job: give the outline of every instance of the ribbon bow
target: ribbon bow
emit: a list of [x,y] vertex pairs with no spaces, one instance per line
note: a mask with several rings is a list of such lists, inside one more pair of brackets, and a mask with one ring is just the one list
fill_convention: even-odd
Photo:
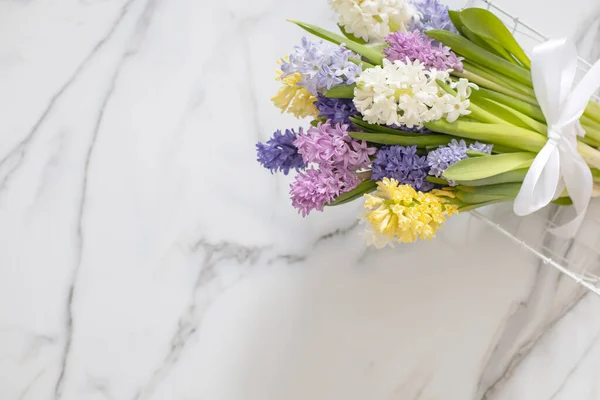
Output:
[[548,140],[531,165],[514,203],[514,212],[521,216],[530,214],[544,207],[561,194],[566,187],[576,212],[576,217],[565,225],[552,229],[554,233],[563,236],[573,236],[577,231],[585,215],[593,191],[593,179],[590,169],[578,151],[577,136],[584,136],[585,132],[579,122],[593,93],[600,88],[600,60],[591,68],[576,87],[572,89],[576,76],[578,60],[576,47],[570,39],[551,40],[535,47],[531,60],[531,70],[534,89],[538,101],[548,125]]

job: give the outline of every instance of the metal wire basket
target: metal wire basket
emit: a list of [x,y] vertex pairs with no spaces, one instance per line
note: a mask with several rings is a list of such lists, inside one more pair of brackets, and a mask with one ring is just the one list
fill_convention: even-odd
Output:
[[[549,229],[569,220],[573,215],[573,210],[569,207],[549,206],[527,217],[518,217],[513,214],[512,204],[503,204],[484,208],[470,212],[473,217],[489,225],[537,257],[544,263],[554,267],[593,292],[600,295],[600,202],[593,200],[588,210],[585,221],[576,236],[570,240],[553,235]],[[469,0],[464,8],[471,7],[485,8],[495,13],[507,26],[526,51],[530,51],[535,45],[550,39],[516,17],[488,0]],[[579,76],[581,77],[591,66],[589,61],[579,58]],[[595,95],[594,100],[600,102],[600,98]]]

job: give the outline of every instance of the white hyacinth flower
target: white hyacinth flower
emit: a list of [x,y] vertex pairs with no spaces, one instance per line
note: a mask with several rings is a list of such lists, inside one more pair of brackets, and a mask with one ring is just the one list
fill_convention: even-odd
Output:
[[373,43],[382,42],[385,36],[394,31],[407,31],[407,27],[412,23],[419,21],[419,15],[416,9],[412,4],[405,0],[329,0],[332,7],[338,15],[338,23],[344,27],[345,31],[368,42]]
[[469,110],[470,102],[469,100],[463,100],[460,95],[455,96],[449,96],[449,100],[446,105],[446,117],[447,121],[451,123],[456,121],[460,116],[470,114],[471,111]]
[[453,82],[451,83],[451,87],[457,91],[458,95],[464,98],[466,98],[470,97],[472,90],[473,89],[477,90],[480,88],[475,84],[470,82],[466,79],[464,78],[460,78],[457,82]]
[[[425,123],[445,118],[449,122],[455,122],[460,116],[470,114],[468,97],[477,86],[463,78],[454,84],[450,78],[450,71],[427,70],[419,60],[412,62],[408,58],[405,62],[397,61],[391,62],[385,58],[382,66],[366,69],[356,80],[356,87],[354,93],[354,104],[367,123],[387,125],[404,125],[410,128],[421,128]],[[437,80],[449,84],[458,91],[456,95],[449,94],[439,87]]]

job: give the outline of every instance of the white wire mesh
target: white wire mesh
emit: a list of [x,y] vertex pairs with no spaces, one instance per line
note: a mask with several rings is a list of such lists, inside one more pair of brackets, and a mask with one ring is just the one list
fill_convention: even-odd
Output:
[[[526,217],[514,217],[511,204],[501,204],[472,211],[471,215],[489,225],[537,257],[545,264],[551,265],[596,294],[600,295],[600,201],[592,200],[585,221],[575,238],[565,239],[554,235],[548,230],[568,220],[574,215],[571,208],[551,205],[545,209]],[[485,8],[493,12],[506,24],[526,51],[530,51],[535,45],[548,40],[546,36],[504,10],[489,0],[469,0],[464,7],[474,7]],[[579,58],[579,76],[581,77],[591,66],[589,61]],[[599,97],[595,96],[594,101],[600,101]]]

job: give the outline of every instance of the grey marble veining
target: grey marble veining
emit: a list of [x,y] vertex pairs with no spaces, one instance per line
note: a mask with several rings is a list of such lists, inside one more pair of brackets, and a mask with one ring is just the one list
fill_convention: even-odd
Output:
[[[255,163],[254,142],[266,139],[276,128],[297,127],[303,122],[279,114],[268,101],[278,86],[273,79],[277,61],[303,34],[284,19],[294,18],[333,28],[332,15],[325,0],[291,1],[184,1],[136,0],[42,2],[0,2],[0,105],[3,112],[0,127],[0,394],[1,400],[236,400],[353,399],[591,400],[600,399],[600,300],[475,218],[463,214],[448,223],[435,241],[377,251],[365,248],[356,216],[361,206],[355,203],[303,219],[288,205],[288,177],[270,175]],[[592,0],[573,0],[567,9],[560,1],[535,2],[497,1],[546,33],[574,35],[585,58],[599,58],[599,11]],[[541,235],[542,225],[528,224],[526,233],[552,247],[563,247]],[[577,250],[564,246],[565,257],[577,257]]]

